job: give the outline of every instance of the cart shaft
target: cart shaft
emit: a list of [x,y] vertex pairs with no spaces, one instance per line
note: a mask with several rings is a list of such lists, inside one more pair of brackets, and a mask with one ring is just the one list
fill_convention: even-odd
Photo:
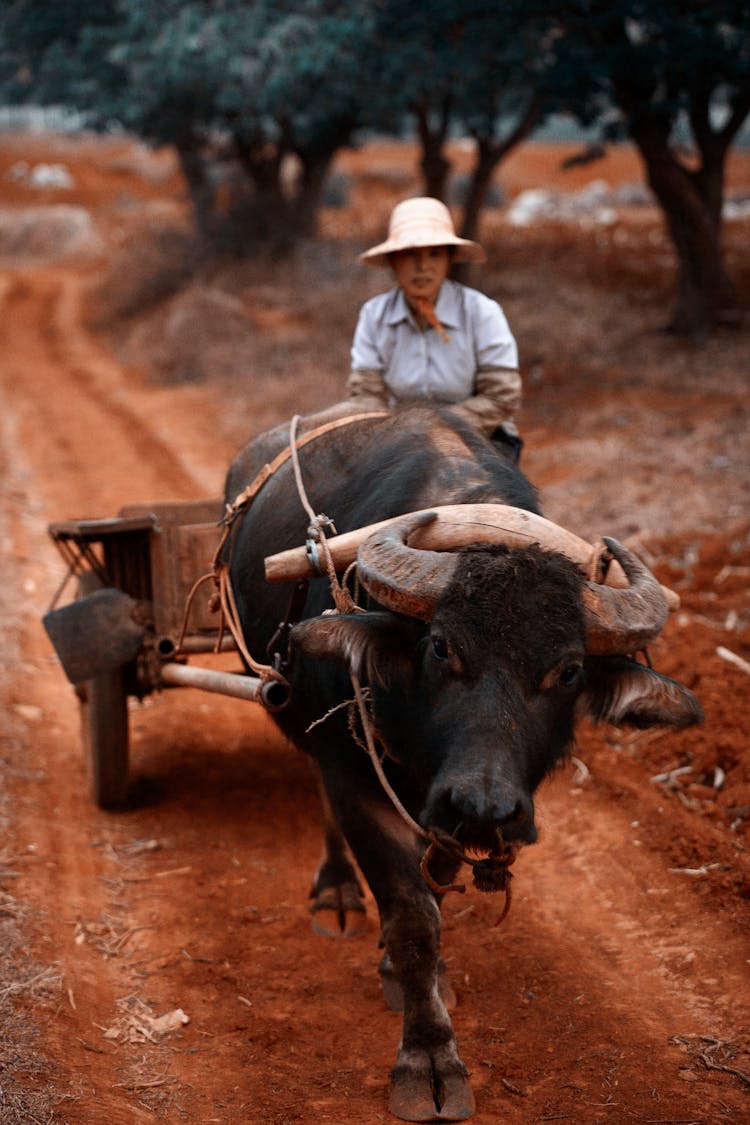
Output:
[[286,707],[289,701],[289,689],[285,681],[279,680],[264,681],[247,675],[191,666],[174,662],[167,662],[161,666],[161,684],[166,685],[192,687],[249,701],[259,702],[270,711],[277,711]]

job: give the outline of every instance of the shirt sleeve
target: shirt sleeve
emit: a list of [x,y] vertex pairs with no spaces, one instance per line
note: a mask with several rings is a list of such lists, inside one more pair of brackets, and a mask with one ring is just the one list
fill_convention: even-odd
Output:
[[389,394],[384,381],[383,372],[377,370],[357,369],[352,370],[347,381],[346,390],[348,398],[356,401],[356,405],[362,409],[382,409],[388,407]]
[[521,405],[521,376],[517,370],[502,368],[498,369],[486,369],[478,372],[475,382],[475,394],[456,405],[452,409],[486,435],[490,435],[501,423],[512,423]]
[[478,306],[474,314],[474,335],[477,371],[480,372],[485,369],[504,369],[517,370],[519,366],[517,345],[503,311],[498,303],[483,295],[477,294]]
[[377,344],[376,317],[373,302],[369,301],[361,309],[356,327],[351,350],[351,371],[384,371],[384,361]]

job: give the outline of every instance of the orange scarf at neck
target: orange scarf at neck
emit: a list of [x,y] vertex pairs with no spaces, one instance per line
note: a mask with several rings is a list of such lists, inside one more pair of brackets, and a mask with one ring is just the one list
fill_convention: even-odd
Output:
[[445,344],[450,341],[450,337],[437,317],[433,303],[427,297],[415,297],[412,303],[418,315],[425,319],[438,333]]

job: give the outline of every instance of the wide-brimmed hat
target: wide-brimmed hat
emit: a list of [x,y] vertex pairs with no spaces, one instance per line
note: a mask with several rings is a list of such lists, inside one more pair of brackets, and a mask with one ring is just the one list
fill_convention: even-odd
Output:
[[390,218],[388,239],[360,255],[360,262],[370,266],[390,266],[390,254],[399,251],[421,247],[444,246],[455,247],[454,260],[461,262],[484,262],[487,255],[478,243],[458,237],[455,232],[450,212],[440,200],[429,197],[415,197],[404,201],[395,206]]

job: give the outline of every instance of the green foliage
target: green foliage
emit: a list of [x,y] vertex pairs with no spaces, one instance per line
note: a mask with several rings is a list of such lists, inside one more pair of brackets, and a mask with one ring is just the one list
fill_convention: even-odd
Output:
[[220,34],[232,48],[217,96],[217,108],[239,137],[248,140],[260,135],[277,142],[283,136],[293,151],[304,151],[318,147],[324,150],[345,142],[363,118],[363,102],[367,92],[363,79],[370,47],[370,5],[366,3],[327,3],[322,0],[304,0],[298,3],[254,4],[249,17],[247,5],[238,4],[224,14]]
[[405,0],[382,0],[378,7],[376,33],[381,52],[376,95],[377,105],[385,122],[425,105],[429,116],[436,117],[448,111],[453,127],[480,137],[496,133],[500,119],[508,120],[524,112],[534,98],[551,110],[556,103],[552,76],[557,61],[549,37],[554,9],[551,5],[518,0],[490,3],[485,0],[427,0],[421,5]]
[[[666,214],[678,253],[689,257],[687,212],[705,209],[708,234],[718,243],[725,154],[750,111],[750,0],[570,0],[562,6],[549,0],[240,0],[68,0],[61,4],[8,0],[0,13],[0,97],[9,102],[66,103],[85,113],[94,127],[105,128],[114,120],[152,142],[177,146],[201,226],[210,229],[215,211],[209,168],[219,137],[238,162],[257,212],[296,233],[310,232],[326,171],[335,152],[365,130],[416,130],[423,146],[424,189],[442,195],[449,169],[444,147],[451,134],[470,134],[476,142],[476,163],[462,230],[470,235],[496,164],[552,112],[573,114],[586,126],[598,122],[606,139],[633,138],[644,156],[650,182]],[[280,179],[285,156],[296,155],[302,169],[292,189]],[[678,145],[688,139],[699,158],[697,169],[682,161]],[[671,179],[663,170],[671,163],[680,175]]]
[[648,118],[677,139],[676,130],[689,127],[698,146],[707,135],[733,137],[750,109],[750,5],[744,0],[573,0],[560,16],[560,34],[566,41],[578,87],[587,84],[612,138],[631,136],[634,124]]
[[718,324],[735,324],[738,318],[736,293],[724,267],[720,238],[727,152],[750,113],[750,4],[745,0],[572,0],[561,14],[559,32],[574,65],[578,89],[584,84],[598,109],[605,137],[632,139],[643,158],[647,179],[663,211],[678,260],[677,299],[671,327],[680,334],[704,336]]

